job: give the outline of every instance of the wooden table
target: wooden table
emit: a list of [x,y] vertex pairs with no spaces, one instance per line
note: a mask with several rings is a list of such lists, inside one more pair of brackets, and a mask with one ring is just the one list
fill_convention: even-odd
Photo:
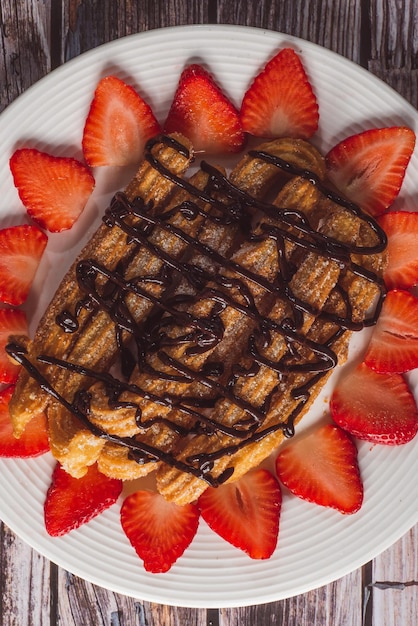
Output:
[[[130,34],[160,27],[197,23],[220,23],[250,25],[284,32],[312,41],[337,52],[366,67],[393,87],[417,108],[418,102],[417,36],[418,0],[265,0],[233,2],[229,0],[139,0],[135,2],[118,0],[1,0],[0,17],[0,111],[45,74],[77,55],[98,45]],[[261,626],[284,624],[288,626],[321,626],[328,624],[351,626],[413,626],[418,624],[418,525],[392,547],[362,568],[327,586],[292,599],[255,607],[216,610],[176,608],[143,602],[112,593],[81,580],[51,563],[27,546],[3,524],[0,533],[0,620],[2,625],[92,625],[189,626],[220,625]]]

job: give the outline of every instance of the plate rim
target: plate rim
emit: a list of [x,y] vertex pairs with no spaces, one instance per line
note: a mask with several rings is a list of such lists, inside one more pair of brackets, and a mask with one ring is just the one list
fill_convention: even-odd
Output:
[[[16,109],[23,106],[22,102],[38,90],[42,91],[49,81],[53,82],[58,80],[61,75],[72,71],[75,65],[83,65],[96,56],[100,57],[104,49],[111,50],[120,46],[127,40],[137,40],[144,41],[158,37],[163,33],[174,33],[198,31],[230,31],[234,33],[253,33],[270,38],[277,37],[277,46],[282,45],[281,38],[294,43],[306,49],[316,49],[339,58],[340,62],[348,64],[368,78],[379,82],[387,89],[393,92],[409,108],[412,115],[418,120],[417,110],[397,92],[378,77],[372,74],[366,69],[343,56],[318,44],[278,31],[256,27],[222,24],[187,24],[189,25],[165,27],[131,34],[103,44],[82,53],[55,69],[28,88],[9,105],[0,115],[0,125],[10,116],[14,115]],[[258,599],[251,597],[246,602],[232,603],[227,599],[223,601],[206,599],[202,604],[196,600],[192,603],[186,602],[180,598],[175,602],[161,598],[145,597],[124,592],[123,588],[113,587],[103,582],[100,578],[88,577],[81,571],[77,571],[72,567],[72,572],[84,579],[116,592],[143,600],[193,608],[222,608],[264,603],[279,600],[303,593],[328,583],[356,569],[392,544],[391,539],[387,545],[363,562],[337,574],[321,579],[314,587],[307,585],[305,589],[297,589],[294,593],[281,596],[273,592]],[[56,559],[44,550],[37,539],[33,539],[30,535],[26,537],[13,527],[13,519],[6,517],[0,512],[2,518],[9,527],[28,544],[40,553],[63,568],[69,568],[60,558]],[[398,539],[418,521],[418,511],[415,520],[412,524],[406,522],[401,526],[400,531],[394,541]]]

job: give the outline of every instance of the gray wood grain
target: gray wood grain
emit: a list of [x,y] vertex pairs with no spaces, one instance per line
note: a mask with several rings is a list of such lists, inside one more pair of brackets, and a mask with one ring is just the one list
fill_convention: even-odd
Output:
[[[119,37],[155,28],[184,24],[212,22],[247,25],[273,29],[315,42],[363,65],[393,87],[414,105],[418,107],[418,0],[256,0],[115,0],[0,0],[0,111],[31,85],[55,67],[85,51]],[[418,588],[418,527],[414,528],[392,547],[365,567],[323,588],[282,601],[256,607],[216,610],[175,608],[134,600],[90,584],[52,564],[31,549],[3,524],[0,528],[0,626],[34,626],[60,624],[67,626],[207,626],[319,626],[339,624],[346,626],[383,626],[390,625],[415,626]]]

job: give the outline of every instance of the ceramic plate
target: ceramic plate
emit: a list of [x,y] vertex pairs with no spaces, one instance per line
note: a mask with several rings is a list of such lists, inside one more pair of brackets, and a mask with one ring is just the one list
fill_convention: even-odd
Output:
[[[119,504],[75,532],[61,538],[50,538],[43,527],[43,504],[54,460],[48,455],[33,460],[0,460],[0,517],[16,533],[39,552],[76,575],[114,591],[148,601],[191,607],[224,607],[257,604],[286,598],[331,582],[367,562],[398,539],[418,521],[418,440],[398,448],[359,444],[359,459],[365,487],[365,501],[360,513],[347,517],[284,494],[278,549],[270,560],[255,562],[217,537],[202,521],[193,544],[167,574],[147,574],[119,526]],[[25,92],[0,117],[2,148],[0,155],[0,226],[22,223],[25,214],[12,183],[7,160],[17,147],[34,146],[57,154],[81,157],[81,140],[84,122],[95,86],[101,77],[112,72],[137,87],[163,122],[183,66],[191,61],[204,62],[237,106],[252,77],[279,48],[291,45],[300,55],[318,98],[320,110],[320,128],[313,141],[323,152],[344,137],[367,128],[403,124],[417,131],[418,113],[390,88],[356,65],[320,47],[276,32],[230,26],[192,26],[156,30],[122,39],[90,51],[53,72]],[[94,229],[113,192],[126,183],[132,173],[104,170],[95,172],[98,184],[82,218],[68,234],[50,235],[48,248],[27,305],[32,331],[71,260]],[[414,154],[397,204],[410,210],[418,197],[418,159]],[[323,415],[330,389],[329,384],[302,425],[306,426]],[[360,350],[365,337],[360,334],[352,350]],[[418,377],[411,374],[412,385],[417,389]]]

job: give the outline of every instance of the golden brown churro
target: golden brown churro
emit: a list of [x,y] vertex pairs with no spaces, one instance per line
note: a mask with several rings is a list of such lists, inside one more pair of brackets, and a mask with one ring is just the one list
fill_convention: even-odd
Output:
[[[72,475],[79,476],[96,460],[103,473],[124,479],[137,478],[157,468],[157,487],[166,498],[182,504],[196,499],[206,486],[236,479],[267,457],[310,406],[337,361],[345,358],[350,332],[361,327],[372,302],[380,299],[384,238],[376,223],[326,187],[324,160],[308,142],[282,138],[262,145],[242,158],[228,179],[221,170],[204,163],[190,180],[182,176],[190,160],[187,151],[175,150],[169,139],[154,143],[135,181],[112,204],[102,227],[111,242],[116,241],[117,259],[101,247],[91,263],[90,255],[102,237],[87,246],[58,291],[27,354],[23,347],[14,354],[27,368],[12,406],[16,431],[21,432],[35,406],[47,406],[52,452]],[[67,325],[76,320],[79,330],[67,337],[54,318],[69,308]],[[95,304],[74,314],[75,307],[84,296]],[[111,367],[116,355],[124,377]],[[134,357],[128,372],[126,354]],[[55,326],[49,339],[47,325]],[[62,349],[56,337],[64,335]],[[78,287],[69,284],[77,275]],[[100,346],[99,357],[91,355]],[[24,407],[30,395],[29,410]]]

